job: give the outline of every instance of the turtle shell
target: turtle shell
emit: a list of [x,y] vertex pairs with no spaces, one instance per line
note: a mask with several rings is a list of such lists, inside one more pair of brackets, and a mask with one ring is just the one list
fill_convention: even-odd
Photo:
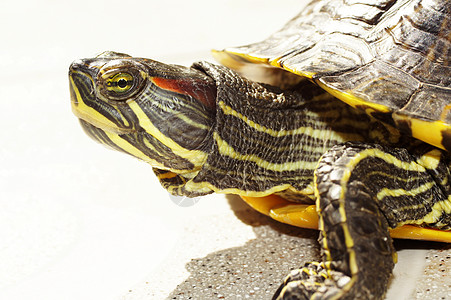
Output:
[[[447,151],[451,151],[451,2],[438,0],[422,1],[405,1],[383,0],[376,1],[334,0],[316,0],[307,5],[302,12],[290,21],[280,30],[262,42],[213,52],[215,58],[223,64],[253,79],[281,86],[289,86],[303,78],[307,78],[344,102],[398,128],[403,132]],[[290,202],[275,195],[264,197],[242,197],[250,206],[276,220],[300,227],[317,229],[318,218],[315,206]],[[451,242],[451,232],[406,225],[391,231],[391,237]]]
[[[320,0],[309,3],[302,12],[286,24],[282,29],[263,41],[245,46],[214,52],[214,56],[223,64],[240,72],[253,67],[265,67],[272,66],[309,79],[339,99],[381,120],[397,127],[403,132],[442,149],[451,151],[451,1],[435,0],[424,1],[418,0],[406,1],[380,0],[376,1],[334,0]],[[287,81],[289,76],[272,76]]]

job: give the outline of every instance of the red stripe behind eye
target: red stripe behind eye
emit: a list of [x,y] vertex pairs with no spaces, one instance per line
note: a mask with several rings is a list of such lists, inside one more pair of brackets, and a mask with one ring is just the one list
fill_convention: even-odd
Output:
[[154,84],[163,89],[181,94],[187,95],[191,96],[199,101],[208,107],[213,108],[215,107],[216,97],[216,86],[205,82],[187,79],[169,79],[158,77],[154,77],[151,79]]

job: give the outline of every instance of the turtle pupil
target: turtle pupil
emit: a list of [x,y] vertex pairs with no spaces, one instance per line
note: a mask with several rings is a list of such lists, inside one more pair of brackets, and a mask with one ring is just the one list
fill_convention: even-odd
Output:
[[118,80],[117,84],[120,88],[124,88],[126,87],[128,83],[126,79],[122,78]]

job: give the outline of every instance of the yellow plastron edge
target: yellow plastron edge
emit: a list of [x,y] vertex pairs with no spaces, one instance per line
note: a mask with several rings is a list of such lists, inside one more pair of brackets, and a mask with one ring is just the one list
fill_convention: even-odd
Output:
[[443,144],[443,137],[445,132],[451,132],[451,125],[444,122],[440,120],[432,121],[411,118],[411,117],[400,114],[393,114],[393,119],[397,122],[404,120],[408,121],[410,124],[413,137],[426,142],[439,148],[446,150]]
[[244,64],[248,63],[257,64],[268,64],[268,59],[250,56],[244,53],[237,52],[226,50],[212,50],[212,55],[217,61],[226,66],[234,70],[240,70]]
[[230,49],[220,50],[212,50],[212,56],[219,62],[223,65],[234,70],[239,72],[243,69],[246,64],[251,65],[263,65],[270,66],[285,70],[297,75],[311,79],[316,74],[312,72],[307,72],[300,70],[292,69],[286,66],[282,66],[280,63],[280,59],[274,57],[270,62],[269,58],[254,56],[249,53],[239,52],[231,48]]
[[[259,197],[255,197],[241,196],[242,199],[249,205],[256,210],[280,222],[303,228],[318,229],[318,217],[315,205],[297,204],[286,200],[276,195],[269,195],[271,196]],[[398,228],[390,230],[390,234],[393,238],[423,240],[451,243],[451,231],[446,231],[426,228],[410,225],[405,225]]]
[[304,228],[318,229],[318,214],[317,216],[315,205],[298,204],[296,203],[290,202],[276,195],[271,195],[263,197],[257,197],[241,196],[242,199],[249,205],[256,210],[280,222]]
[[451,133],[451,125],[441,120],[429,121],[402,114],[403,113],[392,113],[389,108],[381,104],[365,101],[364,99],[352,94],[352,91],[341,91],[331,86],[326,84],[320,80],[316,80],[315,82],[326,91],[332,95],[353,107],[357,107],[359,105],[366,107],[365,112],[371,115],[372,112],[379,112],[391,114],[394,121],[398,124],[403,121],[410,125],[412,136],[416,138],[439,148],[446,150],[443,144],[443,136],[447,133]]

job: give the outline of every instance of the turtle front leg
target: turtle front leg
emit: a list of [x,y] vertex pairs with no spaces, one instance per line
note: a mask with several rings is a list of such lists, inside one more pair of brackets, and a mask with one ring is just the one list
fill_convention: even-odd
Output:
[[449,219],[449,214],[433,212],[438,203],[448,201],[447,188],[437,184],[437,179],[430,175],[436,173],[432,168],[441,168],[445,165],[438,160],[437,165],[423,167],[421,163],[427,161],[423,156],[412,156],[404,149],[389,149],[378,146],[355,143],[347,143],[334,147],[322,156],[315,174],[315,181],[317,197],[317,207],[320,217],[319,227],[321,231],[319,240],[322,247],[323,262],[306,264],[303,268],[292,271],[275,294],[274,299],[381,299],[384,295],[396,260],[396,256],[388,229],[408,223],[427,223],[435,227]]

